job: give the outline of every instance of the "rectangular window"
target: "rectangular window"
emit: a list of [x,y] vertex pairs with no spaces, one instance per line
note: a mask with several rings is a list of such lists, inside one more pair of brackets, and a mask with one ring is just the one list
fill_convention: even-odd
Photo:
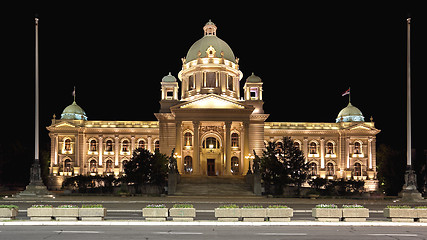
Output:
[[208,87],[212,88],[216,87],[216,73],[214,72],[206,72],[205,79],[205,86]]
[[228,89],[232,91],[233,91],[233,77],[232,76],[228,76]]
[[191,74],[191,76],[189,76],[189,81],[188,79],[189,84],[188,89],[190,90],[194,89],[194,78]]

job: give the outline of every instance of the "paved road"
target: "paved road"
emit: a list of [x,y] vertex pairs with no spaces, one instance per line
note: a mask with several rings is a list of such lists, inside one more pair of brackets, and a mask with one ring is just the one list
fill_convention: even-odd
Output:
[[132,239],[142,239],[146,240],[159,239],[231,239],[235,240],[262,239],[317,239],[340,240],[344,239],[348,240],[375,239],[406,239],[410,240],[419,239],[427,239],[427,228],[417,227],[349,227],[325,226],[261,226],[257,227],[251,226],[0,226],[0,239],[5,240],[14,239],[66,239]]

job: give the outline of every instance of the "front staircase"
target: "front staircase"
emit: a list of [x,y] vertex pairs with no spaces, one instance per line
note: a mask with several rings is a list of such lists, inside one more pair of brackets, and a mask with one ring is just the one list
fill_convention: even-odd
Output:
[[176,190],[175,195],[182,196],[255,196],[252,191],[250,185],[245,183],[245,179],[244,176],[201,176],[181,175],[181,179],[177,186]]

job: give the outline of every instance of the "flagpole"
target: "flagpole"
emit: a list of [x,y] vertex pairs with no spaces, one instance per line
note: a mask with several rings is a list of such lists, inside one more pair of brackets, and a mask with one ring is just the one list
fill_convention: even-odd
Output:
[[413,169],[412,164],[412,156],[411,151],[412,147],[411,140],[411,82],[410,61],[410,28],[411,18],[408,18],[407,21],[407,167],[408,171]]
[[38,23],[39,19],[35,17],[35,161],[39,162],[39,63],[38,38]]
[[349,105],[351,102],[351,88],[349,86]]

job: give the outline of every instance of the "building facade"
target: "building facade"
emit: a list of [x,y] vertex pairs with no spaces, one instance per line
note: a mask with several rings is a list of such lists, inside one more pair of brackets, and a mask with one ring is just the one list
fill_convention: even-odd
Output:
[[215,176],[220,175],[245,175],[249,170],[254,151],[261,156],[267,142],[272,141],[279,144],[284,136],[290,136],[304,153],[309,166],[312,177],[331,178],[364,179],[367,190],[376,190],[376,135],[381,131],[375,128],[374,122],[365,122],[362,112],[350,103],[338,115],[334,122],[326,123],[290,122],[266,122],[269,115],[263,112],[263,83],[260,77],[253,74],[245,79],[242,93],[240,85],[243,75],[239,68],[239,60],[226,42],[217,37],[217,26],[210,21],[203,27],[204,36],[192,45],[182,63],[182,70],[177,74],[182,86],[180,91],[177,79],[169,73],[161,81],[160,111],[154,114],[159,121],[90,121],[83,110],[75,101],[62,112],[61,119],[52,118],[52,124],[48,127],[51,143],[50,188],[58,188],[67,176],[80,175],[123,175],[123,167],[130,158],[134,149],[143,148],[153,151],[157,150],[169,156],[174,148],[177,159],[179,173],[185,174]]

